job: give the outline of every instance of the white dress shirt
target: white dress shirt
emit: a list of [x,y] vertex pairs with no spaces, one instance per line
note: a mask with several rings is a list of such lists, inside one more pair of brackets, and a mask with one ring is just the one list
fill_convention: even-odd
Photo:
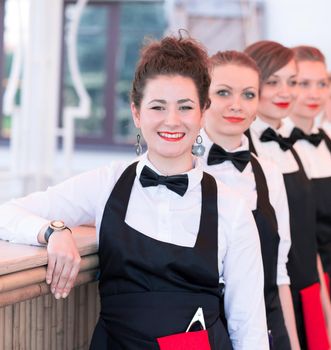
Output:
[[[278,143],[275,141],[261,142],[260,138],[263,132],[268,128],[274,129],[271,126],[258,117],[257,117],[255,121],[251,124],[250,131],[252,139],[254,146],[259,157],[266,159],[275,163],[283,174],[295,172],[299,170],[298,164],[295,159],[290,150],[284,151],[280,148]],[[282,127],[277,130],[273,130],[277,133],[281,132]]]
[[[263,289],[263,270],[259,239],[253,216],[245,201],[222,184],[218,183],[218,264],[220,280],[226,284],[225,293],[225,308],[230,336],[234,350],[264,350],[269,349],[267,334]],[[98,236],[105,205],[114,186],[120,176],[129,163],[115,163],[74,177],[43,192],[34,193],[26,197],[12,201],[0,206],[0,238],[19,243],[37,244],[37,235],[42,226],[50,220],[61,219],[70,227],[95,222]],[[194,168],[188,172],[189,182],[188,190],[183,197],[162,186],[142,188],[139,178],[143,166],[147,165],[158,173],[145,154],[141,157],[137,167],[137,176],[134,182],[125,219],[127,224],[145,235],[161,241],[183,246],[193,247],[197,237],[201,211],[201,192],[202,164],[197,160]]]
[[[278,231],[280,239],[278,253],[277,276],[277,285],[291,284],[287,271],[286,264],[288,260],[288,253],[291,245],[289,216],[289,212],[286,191],[283,177],[279,169],[274,163],[261,158],[257,158],[262,168],[265,175],[269,191],[269,196],[270,202],[275,211],[278,224]],[[242,173],[235,167],[231,161],[226,161],[220,164],[208,166],[207,161],[208,155],[213,143],[209,138],[205,131],[201,130],[200,135],[202,136],[206,149],[203,158],[203,163],[206,171],[213,175],[216,179],[222,182],[233,190],[237,192],[246,199],[249,207],[252,211],[256,209],[257,205],[257,196],[255,179],[251,163],[248,163]],[[245,151],[249,149],[249,145],[247,137],[243,134],[241,146],[231,152]]]
[[[302,161],[305,171],[309,179],[331,177],[331,154],[324,140],[316,147],[307,140],[299,140],[294,144],[294,148],[297,152],[299,156]],[[283,137],[289,137],[295,125],[290,118],[286,118],[282,126],[279,131]],[[314,125],[310,133],[318,133],[318,128]]]
[[321,112],[316,118],[315,116],[314,122],[314,126],[318,128],[322,128],[328,135],[331,139],[331,120],[327,119],[325,119],[325,112]]
[[325,120],[321,125],[320,127],[328,134],[329,138],[331,138],[331,121],[327,120]]

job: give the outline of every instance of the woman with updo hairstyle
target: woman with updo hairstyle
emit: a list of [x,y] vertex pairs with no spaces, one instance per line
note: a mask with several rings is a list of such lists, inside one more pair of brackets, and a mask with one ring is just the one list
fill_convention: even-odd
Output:
[[245,196],[254,215],[259,234],[264,268],[264,294],[265,298],[267,322],[271,348],[275,350],[288,350],[300,348],[296,331],[295,319],[291,294],[289,286],[290,282],[286,266],[291,242],[290,238],[289,215],[286,192],[283,177],[277,166],[272,162],[258,158],[249,151],[249,142],[244,133],[250,126],[256,116],[259,101],[260,79],[260,71],[254,60],[244,53],[236,51],[218,52],[209,58],[211,77],[210,93],[211,107],[204,112],[204,128],[200,132],[206,151],[203,157],[206,171],[232,189]]
[[[190,153],[203,122],[202,114],[209,106],[209,86],[208,57],[206,51],[196,40],[179,36],[150,42],[142,49],[132,86],[131,107],[134,122],[147,143],[147,151],[132,162],[116,161],[109,165],[73,178],[49,189],[0,206],[0,236],[5,239],[27,243],[45,243],[44,233],[48,231],[48,252],[52,252],[51,258],[56,260],[55,271],[50,264],[47,274],[56,297],[67,296],[71,286],[64,275],[55,280],[59,269],[66,272],[72,268],[70,263],[61,264],[60,257],[77,249],[68,230],[49,235],[49,221],[55,218],[64,222],[70,227],[95,222],[98,242],[100,271],[99,286],[101,305],[100,317],[92,339],[90,350],[166,350],[170,349],[251,350],[266,350],[268,345],[263,293],[263,269],[258,235],[253,217],[244,200],[202,170],[202,163]],[[220,318],[222,293],[230,326],[228,334]],[[136,153],[141,153],[140,134],[137,135]],[[223,292],[220,288],[222,282],[226,284]]]
[[[312,185],[304,169],[302,159],[292,146],[289,138],[284,136],[286,131],[284,120],[291,112],[297,97],[297,67],[292,50],[278,43],[270,41],[261,41],[247,47],[245,51],[250,57],[254,59],[261,71],[262,79],[257,118],[252,124],[248,133],[250,140],[250,147],[253,152],[277,163],[283,175],[287,194],[290,214],[291,246],[287,267],[291,283],[290,287],[293,301],[298,335],[301,349],[328,349],[328,336],[323,311],[328,312],[327,302],[324,291],[321,297],[319,280],[322,273],[321,269],[317,262],[316,223],[315,216],[316,210]],[[323,291],[326,285],[321,281]]]
[[[317,209],[316,221],[317,227],[317,236],[318,250],[327,279],[327,283],[330,290],[331,262],[331,140],[329,135],[323,128],[319,128],[319,123],[318,119],[326,106],[327,99],[330,99],[328,75],[326,67],[325,57],[319,49],[309,46],[298,46],[293,49],[298,68],[298,97],[288,119],[286,120],[285,127],[286,136],[289,136],[294,148],[303,161],[303,166],[313,186]],[[329,329],[331,329],[331,310],[326,313]]]

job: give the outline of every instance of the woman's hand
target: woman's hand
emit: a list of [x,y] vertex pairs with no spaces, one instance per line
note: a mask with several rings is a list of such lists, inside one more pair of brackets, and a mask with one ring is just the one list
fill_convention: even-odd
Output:
[[48,264],[46,276],[46,280],[47,284],[50,284],[51,291],[54,295],[56,299],[67,297],[72,287],[73,287],[80,268],[80,263],[81,259],[75,242],[70,231],[66,228],[65,230],[56,232],[51,235],[47,246],[48,258]]

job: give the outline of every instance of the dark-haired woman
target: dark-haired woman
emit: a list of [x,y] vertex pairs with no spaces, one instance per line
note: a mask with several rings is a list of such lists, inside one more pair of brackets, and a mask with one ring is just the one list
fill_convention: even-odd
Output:
[[[267,349],[267,335],[263,295],[263,270],[258,236],[253,217],[244,200],[237,197],[211,176],[203,172],[202,165],[191,153],[191,149],[201,127],[203,111],[209,106],[208,92],[210,81],[205,50],[192,39],[166,37],[163,41],[150,43],[142,51],[133,83],[131,108],[135,125],[140,128],[148,147],[148,152],[131,164],[117,163],[74,178],[47,191],[5,205],[0,211],[0,227],[11,232],[13,240],[19,239],[14,233],[21,234],[20,225],[10,226],[14,218],[16,222],[31,223],[30,232],[38,233],[39,242],[43,243],[45,229],[49,234],[48,220],[60,219],[70,226],[83,224],[95,220],[99,242],[101,315],[92,339],[91,350],[111,349],[150,350],[159,349],[157,338],[185,332],[198,307],[203,309],[211,350],[241,349],[246,350]],[[226,279],[224,299],[231,331],[228,335],[220,319],[220,294],[219,283]],[[49,238],[48,251],[53,250],[59,240],[71,239],[68,230],[54,232]],[[61,278],[59,283],[54,282],[54,292],[60,296],[69,292]],[[57,252],[63,254],[66,248],[62,247]],[[2,218],[6,211],[11,217]]]
[[259,99],[259,70],[254,60],[245,54],[237,51],[226,51],[217,53],[210,58],[211,72],[211,82],[210,91],[211,107],[204,112],[204,129],[200,132],[206,151],[203,157],[205,164],[205,169],[226,185],[244,195],[254,215],[260,238],[264,269],[264,290],[268,330],[272,349],[277,350],[288,350],[299,349],[299,343],[296,331],[292,299],[289,287],[289,279],[286,266],[290,244],[289,214],[285,187],[282,175],[275,164],[258,158],[250,153],[248,140],[244,133],[249,127],[255,118]]
[[[320,349],[328,347],[325,322],[323,318],[322,303],[319,291],[319,275],[317,259],[315,208],[313,189],[302,164],[302,160],[286,138],[281,136],[284,125],[283,120],[290,113],[297,95],[296,85],[297,79],[297,68],[292,50],[278,43],[269,41],[262,41],[251,45],[244,51],[254,59],[261,71],[262,82],[258,112],[258,116],[251,126],[249,134],[251,150],[255,153],[276,162],[283,174],[287,193],[290,215],[290,224],[292,245],[289,254],[289,260],[287,266],[291,282],[291,289],[296,319],[296,323],[301,349],[312,349],[309,345],[312,339],[323,339],[323,345]],[[313,320],[312,312],[308,312],[310,306],[311,294],[313,294],[315,308],[318,312],[319,322],[317,327],[309,326],[309,320]]]

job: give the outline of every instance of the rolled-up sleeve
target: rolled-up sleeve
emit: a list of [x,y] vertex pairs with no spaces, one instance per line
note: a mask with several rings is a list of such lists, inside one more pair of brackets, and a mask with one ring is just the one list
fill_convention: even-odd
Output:
[[105,202],[111,188],[110,184],[114,182],[110,178],[114,172],[104,167],[78,175],[67,180],[42,192],[36,192],[21,198],[12,200],[0,206],[0,238],[14,243],[18,243],[38,245],[37,237],[41,228],[51,220],[62,220],[70,227],[94,223],[98,205],[100,208],[100,202]]

